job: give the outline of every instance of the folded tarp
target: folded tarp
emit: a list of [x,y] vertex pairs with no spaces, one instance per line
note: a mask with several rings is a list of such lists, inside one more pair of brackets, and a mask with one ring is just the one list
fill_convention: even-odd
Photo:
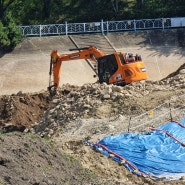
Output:
[[178,122],[170,122],[154,129],[154,128],[150,132],[142,134],[136,134],[132,133],[122,134],[106,137],[94,145],[94,149],[100,151],[104,154],[111,157],[116,161],[124,165],[131,171],[144,176],[150,176],[156,178],[160,178],[164,177],[167,179],[177,179],[185,175],[185,118]]

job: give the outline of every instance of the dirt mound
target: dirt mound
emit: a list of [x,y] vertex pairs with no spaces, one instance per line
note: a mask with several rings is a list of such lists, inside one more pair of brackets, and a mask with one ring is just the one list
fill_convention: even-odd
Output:
[[41,139],[38,135],[18,133],[18,132],[11,133],[0,135],[0,184],[3,185],[15,184],[22,185],[49,185],[72,184],[79,184],[88,185],[92,183],[95,184],[107,184],[107,182],[104,182],[91,171],[87,169],[82,168],[79,162],[72,157],[61,151],[52,144],[55,144],[47,141],[48,140]]
[[42,116],[44,111],[46,111],[50,104],[50,97],[49,97],[47,92],[43,93],[29,94],[30,93],[24,94],[26,93],[19,92],[19,93],[11,95],[4,95],[0,97],[0,128],[7,131],[19,130],[22,131],[26,128],[29,128],[41,119]]
[[[185,82],[184,73],[176,75],[172,78],[167,78],[166,80],[156,81],[143,81],[132,83],[126,86],[122,87],[112,85],[102,84],[88,84],[81,86],[76,86],[67,84],[63,86],[59,92],[59,95],[55,97],[52,101],[51,107],[45,113],[41,121],[36,128],[35,127],[36,132],[40,132],[44,135],[52,135],[57,129],[61,127],[65,128],[65,127],[70,121],[74,121],[78,119],[87,119],[91,118],[100,119],[113,117],[118,115],[122,115],[126,116],[135,115],[141,114],[154,108],[161,104],[166,100],[171,98],[174,95],[183,94],[185,89]],[[183,98],[182,101],[178,102],[179,106],[185,104]]]
[[179,67],[176,71],[170,74],[165,78],[164,79],[164,80],[170,78],[171,78],[179,74],[181,74],[185,73],[185,63]]

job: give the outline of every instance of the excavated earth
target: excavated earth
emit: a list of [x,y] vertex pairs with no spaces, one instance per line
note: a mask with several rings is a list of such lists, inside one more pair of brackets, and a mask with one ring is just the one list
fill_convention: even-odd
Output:
[[[185,184],[185,177],[181,177],[179,180],[165,181],[165,179],[155,180],[138,176],[128,171],[125,167],[120,165],[111,159],[93,150],[91,147],[84,144],[84,140],[91,142],[96,142],[106,136],[115,134],[128,132],[128,125],[130,117],[138,116],[147,112],[162,104],[170,102],[173,118],[180,119],[185,115],[185,63],[176,70],[163,79],[156,81],[149,80],[133,83],[123,87],[94,83],[88,83],[80,85],[63,84],[55,97],[50,97],[47,91],[24,93],[20,91],[17,93],[0,96],[0,185],[61,185],[65,184],[84,185],[97,184],[120,185],[163,185],[161,184],[178,185]],[[152,126],[158,126],[164,123],[161,119],[161,122],[156,122],[136,128],[131,129],[132,132],[145,132]],[[169,111],[169,107],[165,106],[156,113],[161,115]],[[136,120],[136,124],[140,124],[142,120]],[[170,117],[165,121],[169,121]]]
[[[83,144],[84,139],[96,142],[105,136],[122,132],[127,132],[127,126],[126,121],[129,115],[137,115],[147,111],[163,103],[168,100],[173,96],[183,96],[185,93],[185,65],[182,65],[175,73],[160,81],[145,81],[134,83],[124,87],[102,84],[86,84],[82,86],[77,86],[66,84],[62,86],[57,96],[50,98],[48,92],[32,93],[24,93],[20,92],[10,95],[4,95],[0,97],[0,124],[1,128],[0,143],[0,184],[17,184],[21,185],[26,184],[32,184],[36,185],[49,184],[121,184],[185,184],[184,177],[177,181],[157,181],[147,178],[139,177],[131,173],[126,169],[115,162],[99,153],[95,152],[92,148]],[[185,98],[181,98],[174,106],[184,108],[185,102]]]

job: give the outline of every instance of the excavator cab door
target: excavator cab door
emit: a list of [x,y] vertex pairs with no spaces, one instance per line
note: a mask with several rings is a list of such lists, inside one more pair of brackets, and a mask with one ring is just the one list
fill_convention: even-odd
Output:
[[98,58],[98,72],[99,82],[101,83],[105,82],[105,83],[109,84],[109,78],[117,71],[118,67],[118,65],[114,54],[110,54],[112,55],[108,55]]

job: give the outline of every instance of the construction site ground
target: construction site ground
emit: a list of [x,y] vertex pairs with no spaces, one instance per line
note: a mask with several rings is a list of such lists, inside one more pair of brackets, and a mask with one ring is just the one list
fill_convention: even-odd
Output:
[[[98,34],[74,35],[72,37],[79,47],[93,45],[109,53],[113,52],[114,50],[141,54],[146,66],[148,74],[148,80],[144,82],[140,82],[123,87],[116,88],[112,86],[96,84],[97,79],[92,77],[94,73],[85,61],[81,60],[77,61],[70,61],[62,63],[62,70],[59,94],[54,98],[50,98],[47,88],[49,80],[49,71],[50,53],[52,49],[57,49],[59,53],[68,53],[68,48],[75,48],[68,36],[63,36],[36,38],[26,38],[10,53],[1,56],[0,61],[0,85],[1,89],[0,94],[0,126],[1,130],[0,141],[0,184],[6,185],[13,184],[21,185],[26,184],[42,185],[47,184],[55,185],[66,184],[165,184],[185,184],[185,177],[174,181],[154,180],[137,176],[107,157],[92,150],[92,148],[83,144],[84,139],[95,142],[108,135],[119,133],[126,133],[128,127],[127,120],[129,115],[139,115],[169,100],[174,96],[183,96],[185,93],[185,72],[184,29],[178,30],[161,30],[137,32],[113,33],[105,35]],[[175,105],[177,107],[185,106],[185,98],[179,98]],[[142,128],[141,132],[147,130],[147,128]],[[167,79],[161,80],[167,76],[170,75]]]

